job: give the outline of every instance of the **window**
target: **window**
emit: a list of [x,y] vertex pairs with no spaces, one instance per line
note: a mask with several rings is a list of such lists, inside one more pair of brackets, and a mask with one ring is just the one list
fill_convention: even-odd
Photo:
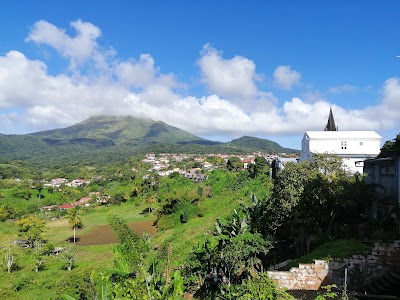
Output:
[[342,141],[341,144],[341,149],[347,149],[347,141]]
[[363,146],[363,142],[360,142],[360,146]]

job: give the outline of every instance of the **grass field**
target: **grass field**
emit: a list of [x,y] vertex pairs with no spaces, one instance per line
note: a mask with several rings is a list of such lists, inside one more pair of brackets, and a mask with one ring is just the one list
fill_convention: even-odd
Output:
[[[113,264],[113,245],[117,240],[108,224],[107,218],[108,214],[116,214],[128,221],[130,227],[140,235],[144,232],[155,235],[157,229],[152,225],[155,219],[154,215],[145,215],[141,214],[144,208],[130,203],[124,203],[120,206],[104,207],[98,207],[90,209],[86,212],[82,211],[80,216],[84,227],[77,230],[77,237],[81,238],[77,245],[77,254],[75,270],[80,270],[100,268],[111,268]],[[30,249],[21,248],[17,246],[15,248],[18,268],[10,274],[7,273],[4,263],[0,275],[0,291],[1,299],[57,299],[59,296],[54,288],[60,279],[69,272],[63,269],[63,261],[58,256],[49,256],[45,258],[45,268],[38,273],[34,272],[33,256]],[[64,217],[47,223],[44,238],[55,246],[62,246],[68,238],[73,237],[73,231]],[[3,247],[15,240],[23,238],[18,235],[18,226],[13,222],[0,223],[0,242]]]
[[[76,242],[78,252],[74,272],[98,268],[104,269],[113,267],[113,245],[117,240],[108,223],[108,215],[113,214],[125,219],[131,229],[141,236],[145,233],[150,234],[152,246],[157,245],[172,245],[173,251],[172,255],[173,267],[179,267],[187,253],[191,252],[192,248],[202,238],[208,229],[212,229],[215,219],[229,215],[236,200],[228,200],[228,195],[226,199],[216,198],[211,198],[201,201],[200,205],[204,216],[191,218],[186,224],[180,224],[171,229],[159,232],[153,224],[156,218],[154,214],[142,214],[146,207],[145,205],[139,205],[129,202],[114,206],[101,206],[87,209],[79,214],[84,227],[76,230],[77,244]],[[17,269],[9,275],[4,268],[0,275],[0,293],[7,295],[7,299],[58,299],[59,295],[53,290],[64,276],[68,276],[68,271],[63,269],[63,263],[58,256],[46,257],[45,268],[38,273],[34,272],[33,257],[29,249],[17,248]],[[47,222],[46,230],[43,235],[46,240],[56,246],[61,246],[73,236],[73,231],[64,217],[59,219]],[[14,240],[24,238],[18,236],[18,227],[14,222],[0,223],[1,244],[9,243]]]

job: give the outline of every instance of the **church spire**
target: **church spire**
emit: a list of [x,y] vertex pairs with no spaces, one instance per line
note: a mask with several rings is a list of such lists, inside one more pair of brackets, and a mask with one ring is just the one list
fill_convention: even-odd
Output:
[[324,130],[327,131],[337,131],[338,129],[335,124],[335,122],[333,116],[332,109],[330,106],[330,111],[328,119],[327,125],[326,125]]

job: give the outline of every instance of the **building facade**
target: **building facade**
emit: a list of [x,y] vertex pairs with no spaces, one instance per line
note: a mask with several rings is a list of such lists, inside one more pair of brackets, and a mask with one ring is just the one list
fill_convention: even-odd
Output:
[[332,110],[330,110],[328,121],[324,131],[306,131],[302,141],[302,151],[299,158],[299,162],[311,159],[314,154],[335,154],[343,159],[343,165],[346,170],[353,173],[358,172],[363,174],[363,164],[364,160],[374,158],[380,154],[381,142],[382,137],[374,131],[338,131],[333,118]]

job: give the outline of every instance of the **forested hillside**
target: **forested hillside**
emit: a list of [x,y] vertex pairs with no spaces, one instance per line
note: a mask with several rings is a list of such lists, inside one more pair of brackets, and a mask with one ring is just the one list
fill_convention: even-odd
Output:
[[276,154],[285,153],[290,154],[290,153],[294,154],[298,154],[301,152],[296,150],[280,146],[278,143],[269,140],[253,137],[245,136],[238,139],[235,139],[226,144],[234,147],[267,153],[272,153]]
[[146,119],[139,119],[131,117],[104,117],[92,118],[66,128],[45,131],[24,135],[0,135],[0,157],[4,160],[25,160],[42,167],[49,164],[67,162],[72,165],[84,161],[92,164],[96,162],[103,163],[120,160],[141,153],[149,152],[164,153],[192,153],[209,154],[213,153],[240,154],[259,151],[267,153],[298,153],[297,150],[283,148],[271,141],[247,137],[241,142],[222,143],[204,139],[167,124]]
[[[370,195],[358,175],[350,176],[340,168],[341,160],[333,156],[316,156],[314,160],[298,164],[288,164],[274,181],[269,177],[269,165],[265,158],[258,157],[245,169],[237,164],[239,158],[232,156],[225,161],[219,156],[148,156],[135,157],[97,167],[86,163],[73,166],[39,170],[26,163],[10,162],[0,165],[3,177],[0,181],[0,219],[5,223],[0,227],[2,252],[5,259],[0,276],[0,293],[9,299],[33,298],[38,299],[116,299],[182,299],[185,293],[197,299],[212,299],[223,296],[228,299],[257,299],[264,297],[275,299],[280,295],[290,299],[290,295],[278,289],[264,271],[278,260],[300,257],[329,240],[357,238],[354,224],[366,221],[361,218],[365,210],[363,204]],[[156,163],[168,163],[171,172],[162,176],[153,169]],[[281,253],[277,242],[286,241],[291,246]],[[355,252],[341,245],[343,255]],[[330,256],[325,249],[320,258]],[[357,251],[363,251],[364,246],[360,245]]]

